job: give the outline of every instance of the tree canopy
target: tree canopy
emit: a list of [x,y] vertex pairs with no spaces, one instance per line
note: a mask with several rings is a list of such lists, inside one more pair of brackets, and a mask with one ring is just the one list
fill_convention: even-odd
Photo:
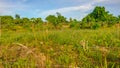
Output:
[[108,11],[106,11],[105,7],[97,6],[96,6],[92,12],[82,19],[83,22],[97,22],[102,21],[103,22],[108,21],[109,23],[112,19],[112,21],[116,20],[116,17],[111,14],[110,15]]
[[57,13],[57,16],[53,15],[50,15],[46,17],[47,22],[52,23],[55,27],[60,23],[65,23],[66,22],[66,18],[59,13],[57,11],[56,15]]
[[[108,25],[106,26],[111,26],[116,23],[120,23],[120,15],[117,16],[117,17],[112,14],[110,14],[108,10],[107,12],[104,6],[96,6],[91,13],[90,13],[83,18],[82,21],[78,21],[77,19],[70,18],[68,21],[67,18],[64,16],[60,14],[62,13],[57,12],[56,15],[48,15],[45,19],[47,22],[48,23],[52,24],[55,28],[58,27],[63,28],[61,27],[62,25],[65,26],[67,25],[67,27],[69,26],[71,28],[77,27],[78,28],[90,28],[88,29],[92,28],[94,29],[104,26]],[[11,29],[13,25],[22,26],[27,27],[25,26],[29,26],[33,24],[35,25],[39,24],[37,25],[41,25],[45,23],[47,23],[43,21],[42,18],[38,17],[39,18],[29,18],[25,17],[21,18],[19,14],[16,14],[15,17],[9,16],[0,16],[2,27],[11,27]]]

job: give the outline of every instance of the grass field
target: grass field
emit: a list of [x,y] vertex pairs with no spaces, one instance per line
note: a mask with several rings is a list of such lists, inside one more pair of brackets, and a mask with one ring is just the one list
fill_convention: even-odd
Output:
[[38,30],[34,30],[34,29],[30,31],[26,30],[19,30],[15,31],[7,30],[1,30],[0,45],[0,68],[78,68],[120,68],[120,32],[119,27],[113,26],[114,27],[105,28],[101,28],[96,30],[88,29],[82,29],[76,30],[72,29],[58,30],[42,30],[44,31]]

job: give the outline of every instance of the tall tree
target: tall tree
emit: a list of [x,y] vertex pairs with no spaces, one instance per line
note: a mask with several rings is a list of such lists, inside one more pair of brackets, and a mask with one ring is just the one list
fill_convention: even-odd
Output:
[[15,17],[16,19],[20,19],[20,15],[16,14]]
[[50,15],[46,17],[46,20],[50,23],[51,23],[56,27],[58,24],[57,17],[54,15]]
[[15,17],[14,23],[17,24],[18,24],[22,23],[20,17],[20,15],[16,14]]
[[[117,21],[117,17],[113,16],[113,14],[109,14],[109,12],[105,10],[105,7],[97,6],[96,6],[92,12],[82,19],[82,22],[86,23],[86,22],[90,23],[88,22],[97,22],[95,23],[101,22],[101,26],[103,24],[106,22],[107,22],[108,26],[109,24],[113,24]],[[104,22],[104,23],[103,23],[103,22]]]
[[120,15],[118,15],[118,23],[120,23]]
[[109,12],[105,10],[105,7],[97,6],[96,6],[94,10],[84,18],[83,19],[82,21],[85,22],[94,22],[97,21],[95,22],[102,21],[107,21],[109,14]]
[[36,18],[36,23],[43,23],[43,20],[40,18]]
[[58,12],[56,13],[57,15],[57,19],[58,23],[65,23],[66,22],[66,18],[63,16]]

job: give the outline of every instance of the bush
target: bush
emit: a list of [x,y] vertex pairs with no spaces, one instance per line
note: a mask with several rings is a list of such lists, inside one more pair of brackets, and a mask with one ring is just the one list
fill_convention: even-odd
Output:
[[100,24],[96,23],[92,26],[92,29],[96,29],[100,28]]

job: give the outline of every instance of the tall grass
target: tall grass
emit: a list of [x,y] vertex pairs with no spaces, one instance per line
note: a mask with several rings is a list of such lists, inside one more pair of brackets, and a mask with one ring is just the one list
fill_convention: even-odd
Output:
[[[76,30],[69,29],[63,30],[50,30],[42,31],[38,30],[36,31],[33,26],[33,28],[32,31],[20,31],[16,32],[12,31],[3,31],[0,38],[0,65],[1,67],[5,67],[8,68],[5,66],[11,67],[22,68],[27,68],[46,67],[50,68],[57,67],[73,67],[92,68],[103,68],[120,67],[120,44],[120,38],[119,34],[120,30],[114,27],[102,29],[95,30],[91,30],[87,29],[83,30],[84,29]],[[18,46],[16,43],[19,43],[29,48],[27,50]],[[35,55],[32,54],[26,54],[31,51],[35,54]],[[37,58],[37,60],[35,56],[36,54]],[[41,59],[45,58],[44,59],[44,60]]]

